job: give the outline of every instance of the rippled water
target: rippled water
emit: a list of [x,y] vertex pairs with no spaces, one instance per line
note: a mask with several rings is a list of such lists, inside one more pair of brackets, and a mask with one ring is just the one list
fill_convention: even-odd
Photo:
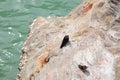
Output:
[[15,80],[17,72],[18,72],[18,67],[19,57],[21,53],[21,48],[28,32],[28,26],[31,21],[38,16],[45,16],[43,17],[52,16],[63,16],[67,14],[69,12],[76,6],[80,4],[81,0],[0,0],[0,80]]

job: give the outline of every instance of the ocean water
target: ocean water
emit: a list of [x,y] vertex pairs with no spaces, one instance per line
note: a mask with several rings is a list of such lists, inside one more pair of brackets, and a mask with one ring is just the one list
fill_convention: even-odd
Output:
[[31,21],[37,17],[37,16],[41,16],[45,17],[50,16],[62,16],[66,15],[74,8],[82,2],[82,0],[0,0],[0,80],[16,80],[16,78],[18,70],[19,57],[21,54],[21,49],[24,42],[28,33],[28,27]]

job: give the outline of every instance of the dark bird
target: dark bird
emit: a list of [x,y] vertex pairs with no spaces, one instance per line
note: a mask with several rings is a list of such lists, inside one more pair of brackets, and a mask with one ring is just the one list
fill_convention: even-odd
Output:
[[78,65],[79,69],[83,71],[84,73],[88,67],[84,65]]
[[68,44],[69,42],[69,35],[65,35],[67,36],[64,36],[62,43],[60,47],[61,48],[62,48]]

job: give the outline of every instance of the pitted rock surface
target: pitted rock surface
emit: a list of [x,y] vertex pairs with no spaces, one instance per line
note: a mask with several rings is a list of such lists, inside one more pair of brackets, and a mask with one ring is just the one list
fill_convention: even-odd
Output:
[[[120,80],[120,0],[84,0],[82,4],[81,4],[76,8],[71,11],[67,16],[61,17],[49,17],[47,18],[39,17],[34,20],[29,27],[30,29],[28,36],[23,46],[22,50],[22,54],[20,58],[19,69],[17,80]],[[69,44],[67,44],[61,48],[60,47],[64,37],[64,36],[69,35]],[[87,68],[85,69],[80,69],[78,65],[87,66]]]

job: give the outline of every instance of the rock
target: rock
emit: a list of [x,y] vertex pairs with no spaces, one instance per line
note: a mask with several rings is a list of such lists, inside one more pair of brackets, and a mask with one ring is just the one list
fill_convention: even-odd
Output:
[[[17,80],[120,80],[120,26],[120,0],[85,0],[82,4],[70,12],[67,16],[63,17],[49,17],[47,18],[39,17],[34,20],[30,26],[30,30],[27,38],[23,46],[22,50],[22,54],[20,58],[19,69]],[[61,47],[60,47],[62,43],[63,39],[67,34],[69,37],[69,44],[65,43],[65,45]]]

